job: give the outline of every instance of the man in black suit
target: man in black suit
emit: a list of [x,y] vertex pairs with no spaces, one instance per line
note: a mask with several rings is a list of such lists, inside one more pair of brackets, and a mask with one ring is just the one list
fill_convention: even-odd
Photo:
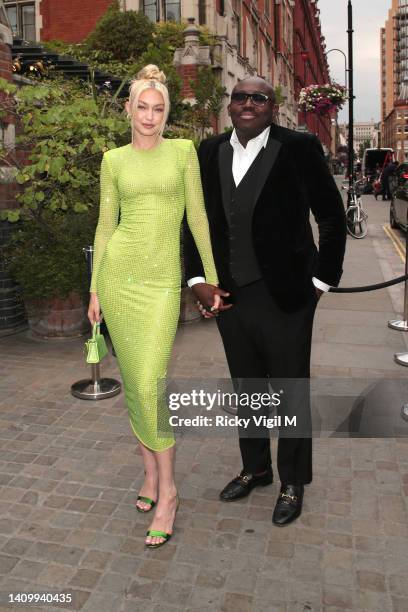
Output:
[[[315,136],[287,129],[272,123],[276,107],[273,88],[263,78],[251,77],[241,81],[234,87],[228,109],[235,131],[209,138],[200,144],[199,155],[205,202],[209,223],[213,252],[221,289],[205,283],[201,262],[191,234],[186,226],[184,247],[186,277],[197,299],[202,314],[207,317],[216,316],[232,378],[246,381],[243,388],[256,390],[256,380],[285,379],[308,380],[310,376],[310,354],[314,312],[321,293],[330,286],[337,286],[341,277],[346,238],[346,228],[343,202],[325,161],[321,145]],[[277,463],[281,488],[272,519],[276,525],[287,525],[301,514],[304,487],[312,480],[312,437],[279,437]],[[254,487],[270,484],[273,479],[268,429],[260,427],[253,436],[241,432],[239,441],[243,464],[241,474],[229,482],[220,494],[222,501],[233,501],[248,495]],[[309,219],[311,209],[319,228],[319,251],[315,246]],[[310,414],[308,394],[302,398],[300,408],[306,423]],[[238,417],[243,413],[239,406]]]

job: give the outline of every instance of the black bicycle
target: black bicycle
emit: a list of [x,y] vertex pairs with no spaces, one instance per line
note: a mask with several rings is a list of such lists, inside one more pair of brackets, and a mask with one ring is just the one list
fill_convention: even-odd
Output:
[[[360,180],[356,181],[353,181],[352,185],[347,187],[347,199],[346,217],[347,231],[353,238],[360,239],[364,238],[367,234],[368,228],[368,215],[363,208],[361,195],[362,195],[364,187],[364,180]],[[342,189],[346,189],[344,185]]]

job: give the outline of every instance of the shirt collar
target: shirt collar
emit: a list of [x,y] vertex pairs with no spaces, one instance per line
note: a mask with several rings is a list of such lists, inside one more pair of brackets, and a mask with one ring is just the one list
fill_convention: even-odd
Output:
[[256,144],[260,147],[266,147],[268,140],[271,126],[267,126],[267,128],[254,138],[248,141],[246,148],[243,147],[238,138],[235,127],[231,135],[230,142],[234,149],[238,145],[245,150],[248,146],[251,147]]

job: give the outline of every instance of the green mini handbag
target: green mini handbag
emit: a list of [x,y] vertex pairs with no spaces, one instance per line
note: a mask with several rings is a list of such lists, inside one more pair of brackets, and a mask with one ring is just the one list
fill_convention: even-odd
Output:
[[89,340],[85,342],[84,350],[86,357],[86,363],[92,364],[99,363],[108,353],[107,346],[103,334],[100,333],[100,323],[97,322],[93,324],[92,336]]

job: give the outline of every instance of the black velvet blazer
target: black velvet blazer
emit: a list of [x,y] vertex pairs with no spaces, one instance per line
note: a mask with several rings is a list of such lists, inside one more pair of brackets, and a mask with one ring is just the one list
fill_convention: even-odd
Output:
[[[294,131],[272,124],[267,145],[262,157],[261,166],[254,189],[252,212],[252,235],[254,248],[262,274],[270,292],[282,309],[292,311],[301,307],[313,291],[312,276],[330,285],[337,286],[341,278],[346,239],[346,227],[343,201],[333,178],[325,161],[321,144],[315,136]],[[198,152],[205,201],[215,262],[221,289],[230,290],[233,285],[229,270],[229,240],[225,206],[230,196],[233,150],[230,141],[231,132],[206,139],[202,142]],[[184,259],[186,279],[204,275],[200,258],[190,231],[185,223],[184,240]],[[309,219],[311,210],[319,229],[319,249],[315,245]]]

